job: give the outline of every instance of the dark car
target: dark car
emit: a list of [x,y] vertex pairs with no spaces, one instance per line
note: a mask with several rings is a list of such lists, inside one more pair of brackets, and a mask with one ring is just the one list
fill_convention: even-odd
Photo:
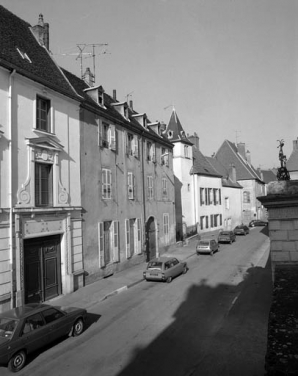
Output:
[[76,308],[66,308],[56,307],[44,304],[32,303],[6,311],[0,314],[0,364],[8,365],[9,370],[13,372],[17,372],[22,369],[25,364],[27,355],[45,346],[61,337],[69,335],[79,336],[83,331],[87,313],[86,309]]
[[210,254],[212,256],[214,252],[219,251],[219,246],[218,242],[214,239],[202,239],[197,243],[196,250],[197,254],[206,253]]
[[232,231],[220,231],[218,237],[218,242],[221,243],[229,243],[231,244],[236,241],[236,236],[234,232]]
[[253,220],[249,223],[249,227],[263,226],[267,226],[268,224],[268,222],[267,221],[257,220]]
[[147,269],[143,272],[143,276],[145,280],[159,281],[165,281],[169,283],[171,282],[173,278],[181,274],[185,274],[188,269],[186,262],[181,262],[177,259],[173,257],[162,257],[151,260],[148,264]]
[[235,227],[234,231],[235,235],[244,235],[249,234],[250,231],[248,226],[244,225],[239,225]]

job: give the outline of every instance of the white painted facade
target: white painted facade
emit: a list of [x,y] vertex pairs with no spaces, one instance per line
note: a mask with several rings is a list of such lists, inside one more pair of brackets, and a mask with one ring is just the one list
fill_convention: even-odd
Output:
[[[61,294],[71,292],[82,283],[83,264],[82,247],[81,195],[80,184],[80,143],[79,102],[61,94],[23,76],[0,67],[0,187],[0,312],[25,303],[26,278],[24,270],[24,243],[30,239],[41,239],[58,234],[60,241],[59,245],[61,260]],[[36,207],[35,202],[35,169],[36,163],[49,165],[52,170],[53,178],[53,185],[52,189],[53,201],[52,205],[45,207]],[[51,128],[49,132],[40,131],[36,129],[36,101],[37,95],[50,101],[50,118]]]

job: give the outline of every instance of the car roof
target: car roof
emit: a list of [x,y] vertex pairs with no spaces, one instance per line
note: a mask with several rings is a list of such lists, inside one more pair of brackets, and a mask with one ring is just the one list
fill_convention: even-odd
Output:
[[38,312],[46,308],[53,307],[51,306],[46,304],[36,303],[30,303],[32,304],[27,304],[22,306],[11,309],[0,314],[0,318],[9,318],[20,319],[28,316],[35,312]]
[[149,261],[150,262],[166,262],[177,258],[175,257],[169,257],[163,256],[165,257],[161,257],[155,258]]

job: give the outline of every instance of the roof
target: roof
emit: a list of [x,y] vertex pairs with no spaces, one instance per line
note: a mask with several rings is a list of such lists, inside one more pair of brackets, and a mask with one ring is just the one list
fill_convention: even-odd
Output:
[[220,163],[216,158],[212,157],[205,157],[207,160],[211,165],[222,177],[222,186],[224,187],[237,188],[241,189],[243,188],[237,181],[235,182],[231,179],[230,175],[229,170]]
[[72,97],[78,98],[77,94],[65,78],[61,70],[54,61],[50,55],[48,50],[37,41],[31,30],[31,25],[18,17],[0,5],[0,65],[12,70],[15,69],[18,73],[52,89],[56,91]]
[[45,308],[52,307],[52,306],[40,303],[32,303],[30,304],[29,304],[14,308],[0,314],[0,317],[2,317],[20,319],[29,315],[33,312]]
[[[143,133],[144,129],[140,124],[133,116],[139,114],[128,106],[129,116],[129,121],[124,119],[124,118],[115,108],[115,103],[121,104],[125,104],[127,102],[118,102],[105,92],[101,85],[97,88],[104,93],[104,106],[100,106],[89,94],[88,96],[88,92],[96,87],[90,87],[85,81],[66,70],[62,68],[62,71],[76,91],[82,98],[82,103],[88,106],[97,112],[99,111],[108,118],[111,117],[115,120],[117,120],[122,124],[127,124],[127,126],[132,126],[136,129]],[[166,142],[168,146],[173,146],[168,139],[168,138],[163,135],[157,135],[153,130],[148,127],[146,131],[145,135]],[[149,124],[151,122],[148,120]]]
[[298,150],[293,150],[286,164],[287,169],[289,172],[293,171],[297,171],[298,169]]
[[193,145],[186,136],[185,132],[182,126],[175,110],[174,108],[173,110],[169,122],[166,128],[165,133],[170,141],[174,143],[177,142],[183,142],[190,145]]
[[230,165],[234,165],[236,169],[237,181],[242,180],[256,180],[263,184],[264,183],[261,179],[260,173],[246,160],[244,159],[238,151],[238,149],[235,144],[227,140],[225,140],[217,152],[215,158],[220,161],[227,169]]
[[277,181],[277,178],[275,174],[272,170],[261,170],[263,178],[263,180],[267,185],[269,182],[276,181]]
[[196,174],[221,178],[222,176],[219,172],[214,169],[207,159],[198,149],[194,147],[193,150],[193,166],[191,172],[192,174]]

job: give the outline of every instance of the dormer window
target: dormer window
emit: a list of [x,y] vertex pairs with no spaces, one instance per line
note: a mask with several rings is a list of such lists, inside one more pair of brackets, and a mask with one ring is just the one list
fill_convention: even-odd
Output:
[[96,87],[92,87],[84,89],[84,93],[85,91],[96,103],[102,107],[105,107],[104,102],[104,90],[101,85]]
[[111,106],[113,106],[119,114],[121,114],[125,119],[129,121],[129,113],[128,106],[127,102],[118,102],[116,103],[112,103]]
[[173,133],[170,129],[170,131],[168,131],[168,137],[169,139],[173,138]]
[[144,128],[147,129],[147,117],[146,113],[142,113],[144,114],[136,114],[132,115],[133,118],[137,120],[140,125]]

